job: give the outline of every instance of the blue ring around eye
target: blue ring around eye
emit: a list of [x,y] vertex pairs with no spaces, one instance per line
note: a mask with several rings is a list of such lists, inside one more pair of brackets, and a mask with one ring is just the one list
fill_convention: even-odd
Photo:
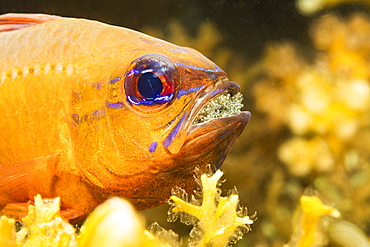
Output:
[[147,106],[154,105],[159,105],[164,104],[171,101],[173,98],[174,94],[170,94],[170,95],[161,96],[154,99],[148,100],[143,99],[143,100],[139,102],[135,100],[129,95],[127,95],[127,98],[130,103],[136,105],[149,105]]
[[135,59],[130,66],[126,74],[124,81],[124,88],[127,101],[132,105],[159,106],[171,102],[175,97],[175,80],[178,80],[178,76],[176,73],[176,67],[170,60],[163,56],[156,54],[147,54]]

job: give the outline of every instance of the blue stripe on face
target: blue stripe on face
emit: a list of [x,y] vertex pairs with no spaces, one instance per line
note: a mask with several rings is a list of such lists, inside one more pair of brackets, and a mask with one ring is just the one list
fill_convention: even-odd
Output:
[[109,82],[109,84],[113,84],[118,81],[121,80],[121,77],[116,77],[118,78],[111,79]]
[[108,108],[119,109],[125,108],[125,106],[122,102],[118,102],[114,103],[107,102],[107,106]]
[[170,133],[163,142],[164,147],[168,148],[172,143],[180,128],[180,127],[186,116],[186,114],[183,115],[183,116],[177,124],[172,130]]
[[[210,95],[212,96],[219,93],[220,91],[221,93],[221,91],[217,89],[218,90],[214,90],[213,93],[212,91]],[[222,91],[224,91],[223,89]]]
[[192,66],[188,65],[185,65],[181,63],[175,63],[176,66],[179,66],[189,68],[195,70],[199,70],[207,72],[212,72],[216,73],[221,71],[221,67],[220,69],[216,64],[216,69],[209,69],[201,67]]
[[154,152],[156,150],[157,146],[158,143],[156,142],[152,142],[154,143],[151,143],[148,149],[150,153],[151,151],[151,153]]
[[182,97],[184,95],[190,94],[194,92],[198,91],[204,87],[205,86],[201,86],[197,87],[193,87],[186,90],[179,90],[179,92],[177,96],[178,99]]
[[[95,82],[90,85],[98,89],[98,90],[102,90],[101,89],[104,84],[104,82]],[[113,84],[121,80],[121,77],[117,77],[117,78],[112,79],[108,81],[109,84]]]

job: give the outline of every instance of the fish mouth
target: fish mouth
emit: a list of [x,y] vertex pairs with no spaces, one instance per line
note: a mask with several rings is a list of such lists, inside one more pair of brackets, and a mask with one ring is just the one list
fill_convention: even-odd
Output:
[[197,159],[201,162],[211,164],[219,168],[230,151],[236,138],[240,135],[247,125],[251,116],[250,112],[246,111],[242,111],[243,104],[242,103],[243,98],[238,84],[226,79],[221,79],[211,86],[206,88],[200,97],[196,99],[191,118],[192,123],[189,128],[187,138],[182,149],[178,155],[184,163],[191,163]]
[[240,92],[240,88],[238,84],[225,78],[217,81],[212,87],[208,87],[203,93],[202,96],[197,99],[194,107],[195,111],[190,115],[193,115],[192,122],[189,132],[190,133],[203,125],[208,124],[210,121],[215,120],[222,118],[233,118],[237,124],[239,117],[243,118],[247,117],[249,122],[250,117],[250,113],[246,111],[242,111],[243,106],[243,96]]

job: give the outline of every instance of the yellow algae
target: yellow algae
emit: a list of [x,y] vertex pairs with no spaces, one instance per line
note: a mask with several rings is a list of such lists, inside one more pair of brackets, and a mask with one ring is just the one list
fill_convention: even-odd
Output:
[[50,199],[42,199],[40,195],[35,196],[35,206],[30,205],[28,215],[22,219],[22,228],[17,232],[15,232],[15,219],[9,219],[5,216],[1,216],[0,221],[0,246],[44,247],[72,247],[76,246],[76,242],[75,229],[65,220],[61,218],[59,210],[60,210],[60,198]]
[[[201,175],[200,180],[202,190],[201,203],[193,197],[188,203],[187,196],[184,192],[180,192],[182,199],[174,195],[170,197],[173,202],[173,207],[170,213],[184,213],[188,215],[182,217],[181,221],[195,225],[190,236],[190,246],[226,246],[230,243],[234,243],[242,237],[242,230],[249,230],[254,221],[248,216],[246,216],[246,209],[239,207],[239,197],[235,192],[225,197],[220,195],[221,192],[218,188],[219,181],[223,173],[219,169],[214,174],[210,176],[206,174]],[[195,216],[196,220],[190,218]]]
[[264,125],[270,129],[276,131],[284,124],[286,123],[286,107],[292,103],[296,97],[296,79],[307,66],[305,61],[301,57],[294,46],[290,44],[275,44],[267,47],[263,58],[259,65],[260,73],[266,75],[258,80],[252,90],[255,102],[255,106],[256,110],[266,114],[268,119]]
[[26,226],[24,228],[28,229],[27,234],[19,236],[19,240],[23,242],[24,241],[23,247],[39,246],[46,247],[69,247],[76,246],[76,242],[75,229],[64,219],[60,215],[60,198],[50,199],[42,199],[40,195],[35,196],[35,206],[30,205],[28,215],[24,218],[22,220]]
[[0,219],[0,246],[5,247],[15,247],[17,246],[16,237],[15,224],[15,220],[13,219],[11,219],[5,216],[1,216]]
[[162,227],[156,222],[154,222],[147,228],[149,229],[144,232],[150,240],[151,239],[158,241],[158,240],[163,244],[168,247],[180,247],[182,242],[178,234],[171,230],[167,230]]

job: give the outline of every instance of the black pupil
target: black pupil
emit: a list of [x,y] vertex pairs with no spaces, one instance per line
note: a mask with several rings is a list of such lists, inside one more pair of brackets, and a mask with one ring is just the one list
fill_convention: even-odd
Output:
[[148,72],[141,75],[138,80],[138,90],[141,95],[145,98],[149,99],[153,99],[159,96],[161,93],[163,89],[163,85],[161,80],[154,73]]

